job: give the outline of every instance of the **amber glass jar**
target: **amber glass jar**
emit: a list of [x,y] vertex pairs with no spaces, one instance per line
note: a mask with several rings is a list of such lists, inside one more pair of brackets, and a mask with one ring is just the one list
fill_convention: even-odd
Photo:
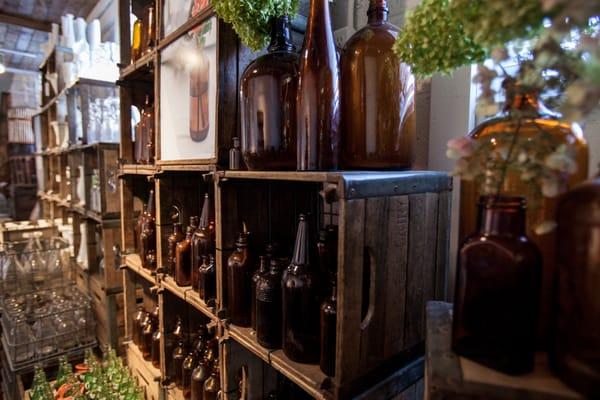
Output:
[[203,263],[199,269],[199,297],[206,303],[216,298],[216,269],[214,257],[212,253],[207,260],[203,255]]
[[138,19],[134,22],[132,35],[131,54],[131,61],[132,63],[139,59],[141,53],[142,29],[142,19]]
[[317,243],[317,250],[319,258],[319,273],[321,278],[325,281],[322,285],[322,292],[324,297],[329,295],[330,287],[335,284],[337,277],[338,239],[338,227],[333,225],[329,225],[319,231],[319,239]]
[[183,340],[183,329],[181,317],[177,316],[175,326],[172,331],[165,335],[165,348],[166,360],[165,360],[167,376],[172,377],[174,376],[173,358],[172,356],[175,349],[180,340]]
[[554,334],[551,349],[551,363],[558,376],[575,389],[590,398],[600,398],[600,298],[598,294],[600,287],[600,177],[576,187],[564,195],[558,206],[557,219],[557,265],[555,301],[556,306],[552,329]]
[[250,301],[251,309],[251,326],[256,332],[256,291],[257,283],[262,275],[266,274],[268,270],[267,267],[267,258],[264,256],[259,256],[259,267],[255,271],[252,276],[251,281],[251,291],[250,289],[251,297],[251,303]]
[[526,236],[525,199],[518,197],[482,197],[480,204],[479,226],[477,231],[466,239],[459,250],[454,310],[452,346],[456,353],[490,367],[509,374],[522,374],[532,370],[536,343],[535,337],[538,311],[541,264],[541,255],[534,243]]
[[190,224],[187,229],[185,239],[177,244],[176,249],[176,263],[175,280],[178,286],[190,286],[191,284],[192,273],[191,264],[192,259],[191,254],[191,242],[194,230],[196,229],[198,221],[197,217],[190,217]]
[[320,337],[321,341],[320,354],[320,367],[322,372],[329,376],[335,376],[336,348],[336,337],[337,307],[337,285],[334,281],[332,284],[331,295],[321,304],[320,317],[320,326],[321,330]]
[[227,264],[227,278],[228,282],[227,286],[228,306],[229,315],[232,323],[236,325],[246,327],[250,326],[251,320],[251,281],[253,270],[253,265],[248,241],[250,235],[246,232],[241,232],[236,243],[236,250],[229,256]]
[[[549,133],[557,144],[564,144],[574,151],[578,169],[576,173],[570,176],[567,186],[572,187],[587,178],[588,168],[588,147],[581,130],[577,124],[559,120],[540,103],[535,94],[510,94],[510,88],[507,94],[508,99],[503,113],[479,125],[469,136],[480,142],[492,142],[497,137],[513,137],[517,126],[517,120],[509,113],[517,111],[526,116],[521,123],[519,133],[520,137],[534,137],[540,134],[540,128]],[[543,221],[554,220],[558,198],[542,198],[528,208],[526,216],[527,222],[527,236],[538,246],[543,258],[542,281],[540,295],[540,314],[538,326],[538,341],[541,347],[546,347],[550,325],[550,319],[553,279],[556,267],[556,232],[537,234],[534,229]],[[466,236],[477,229],[477,205],[480,194],[479,186],[472,181],[461,180],[460,220],[460,241],[464,240]],[[500,193],[509,196],[527,196],[531,191],[531,183],[522,181],[519,173],[509,171]]]
[[256,312],[256,335],[258,343],[266,348],[273,349],[281,347],[282,306],[281,276],[283,268],[285,268],[285,259],[271,259],[268,273],[260,275],[256,285],[256,298],[255,302]]
[[157,320],[156,322],[152,316],[147,324],[146,324],[142,333],[142,340],[143,344],[142,349],[142,354],[145,361],[151,361],[152,349],[152,338],[155,331],[158,327]]
[[311,363],[319,361],[319,316],[320,302],[318,278],[314,272],[310,257],[311,253],[308,221],[304,215],[300,215],[292,261],[285,272],[282,279],[283,329],[283,351],[292,360],[298,362]]
[[339,119],[339,86],[338,57],[330,19],[329,6],[329,0],[310,0],[310,11],[300,60],[297,101],[297,170],[325,170],[336,169],[338,165]]
[[135,313],[133,321],[132,338],[133,342],[138,346],[140,345],[141,339],[141,326],[142,320],[145,316],[145,312],[143,308],[143,306],[139,305],[141,306],[138,306],[136,314]]
[[218,395],[220,391],[220,379],[219,364],[217,359],[213,365],[212,371],[210,377],[205,381],[203,391],[203,400],[216,400],[220,397]]
[[160,368],[160,343],[162,335],[158,325],[157,326],[152,336],[151,359],[152,365],[156,368]]
[[242,127],[241,144],[244,161],[249,170],[285,170],[296,169],[296,95],[299,58],[291,41],[290,20],[288,15],[271,20],[271,40],[267,54],[261,56],[248,65],[242,76],[241,85],[241,99]]
[[145,345],[144,336],[143,336],[146,326],[151,323],[151,317],[149,313],[148,312],[144,312],[142,317],[140,320],[138,332],[139,332],[139,338],[138,347],[142,355],[145,351]]
[[168,273],[173,276],[174,276],[176,268],[176,250],[177,244],[185,239],[185,236],[183,232],[183,225],[179,222],[175,222],[173,225],[173,230],[172,234],[168,237],[167,242],[167,247],[168,251],[167,253]]
[[178,342],[177,346],[174,350],[172,356],[172,363],[174,374],[174,381],[177,388],[182,389],[183,387],[183,363],[186,356],[186,350],[184,344],[184,339],[180,338]]
[[388,22],[388,8],[386,0],[370,0],[368,12],[368,24],[352,36],[346,44],[341,57],[341,136],[341,166],[345,169],[390,169],[409,168],[415,159],[413,149],[416,136],[415,92],[415,80],[408,65],[402,62],[392,50],[400,29]]
[[204,356],[200,356],[201,360],[200,360],[198,365],[193,371],[191,378],[191,400],[203,400],[203,392],[204,384],[210,376],[211,372],[211,363]]
[[[211,254],[215,254],[215,225],[213,207],[210,196],[207,192],[203,198],[203,202],[201,214],[198,226],[194,233],[192,240],[192,267],[193,271],[197,271],[200,267],[202,263],[202,257],[205,256],[207,257]],[[193,288],[197,290],[198,288],[198,281],[193,279],[192,284]]]
[[145,7],[143,20],[142,43],[142,55],[149,52],[154,48],[156,39],[156,25],[155,4],[153,3]]
[[189,399],[191,395],[191,383],[193,370],[195,369],[198,364],[198,356],[195,350],[190,350],[188,354],[184,360],[182,366],[182,382],[183,392],[184,398]]
[[156,252],[156,230],[155,221],[154,198],[154,191],[151,190],[147,206],[140,236],[140,256],[143,268],[150,269],[150,265],[148,261],[149,255]]

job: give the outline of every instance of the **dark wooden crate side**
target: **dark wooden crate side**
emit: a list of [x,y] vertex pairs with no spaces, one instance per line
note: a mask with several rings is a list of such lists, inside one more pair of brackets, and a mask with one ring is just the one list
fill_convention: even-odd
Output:
[[340,254],[338,273],[338,321],[337,360],[335,382],[338,389],[353,386],[353,382],[402,353],[418,347],[424,339],[425,304],[427,300],[446,297],[440,281],[445,278],[447,247],[438,244],[438,239],[447,244],[448,216],[448,195],[436,193],[418,193],[401,196],[390,196],[358,199],[342,201],[340,213]]

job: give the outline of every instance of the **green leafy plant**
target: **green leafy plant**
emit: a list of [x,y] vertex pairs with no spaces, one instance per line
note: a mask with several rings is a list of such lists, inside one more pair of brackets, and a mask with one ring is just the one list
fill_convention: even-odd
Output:
[[294,16],[297,11],[299,0],[213,0],[213,4],[216,12],[219,17],[226,22],[231,23],[234,29],[244,44],[254,51],[258,51],[266,45],[270,34],[270,19],[286,15]]
[[465,31],[462,22],[452,13],[450,0],[424,0],[411,12],[407,13],[406,23],[395,45],[394,50],[402,61],[409,64],[416,75],[426,77],[437,73],[448,74],[459,67],[480,62],[486,58],[486,50],[474,41]]

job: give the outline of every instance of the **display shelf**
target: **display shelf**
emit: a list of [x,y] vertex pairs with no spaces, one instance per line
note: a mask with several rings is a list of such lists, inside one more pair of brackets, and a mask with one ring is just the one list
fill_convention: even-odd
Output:
[[213,164],[198,164],[182,163],[170,161],[162,161],[158,160],[157,163],[157,173],[166,172],[212,172],[216,171],[216,166]]
[[161,377],[160,369],[153,366],[151,362],[144,359],[142,354],[139,349],[132,341],[126,342],[127,350],[136,356],[140,360],[146,369],[146,370],[150,372],[154,380],[159,380]]
[[140,175],[151,176],[157,173],[157,167],[153,165],[143,164],[122,164],[119,173],[120,176],[127,175]]
[[178,286],[175,281],[171,276],[166,275],[162,277],[160,282],[162,287],[181,299],[209,318],[210,320],[215,322],[218,320],[217,316],[213,313],[214,308],[208,306],[199,296],[196,290],[194,290],[191,286],[183,287]]
[[156,48],[151,50],[151,51],[140,58],[134,62],[128,65],[121,68],[120,80],[138,80],[149,74],[153,73],[152,65],[156,62],[157,54]]
[[142,267],[141,259],[138,254],[128,254],[124,256],[125,266],[133,271],[138,275],[142,277],[147,281],[153,284],[157,284],[157,276],[146,269]]
[[225,332],[231,339],[235,340],[285,376],[304,390],[316,399],[328,399],[332,397],[326,389],[329,378],[321,371],[318,364],[308,364],[298,363],[291,360],[285,355],[281,349],[273,350],[266,349],[256,342],[256,337],[251,328],[245,328],[229,324],[226,328]]

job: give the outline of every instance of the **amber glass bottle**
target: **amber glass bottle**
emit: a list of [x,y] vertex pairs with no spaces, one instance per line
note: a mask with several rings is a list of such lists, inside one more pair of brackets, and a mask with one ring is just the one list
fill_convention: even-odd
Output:
[[141,51],[142,31],[142,19],[137,19],[133,26],[132,42],[131,49],[131,61],[132,63],[139,59]]
[[310,0],[310,11],[300,60],[297,102],[297,170],[323,170],[336,169],[338,164],[339,120],[339,86],[338,57],[331,25],[328,0]]
[[176,268],[176,250],[177,244],[185,239],[185,236],[183,232],[183,225],[179,222],[175,222],[173,225],[173,230],[172,234],[168,237],[167,242],[168,253],[167,255],[168,269],[168,273],[173,276],[174,276]]
[[178,286],[187,286],[191,285],[192,272],[191,267],[191,242],[193,233],[197,226],[198,221],[197,217],[190,217],[190,224],[187,229],[185,239],[177,244],[176,251],[176,264],[175,280]]
[[217,359],[213,365],[212,371],[210,377],[205,381],[203,391],[203,400],[217,400],[220,389],[220,379],[219,364]]
[[321,279],[325,280],[327,283],[322,285],[322,290],[323,296],[329,296],[328,290],[335,282],[337,274],[338,242],[338,227],[333,225],[329,225],[319,231],[319,240],[317,243],[317,248],[319,259],[319,271]]
[[152,337],[151,358],[152,365],[156,368],[160,368],[160,343],[162,335],[160,330],[158,326],[157,326],[154,332]]
[[255,303],[256,311],[256,335],[258,343],[266,348],[273,349],[281,347],[282,306],[281,281],[282,270],[286,267],[286,259],[271,259],[268,273],[260,275],[256,285],[256,299]]
[[150,313],[146,312],[144,312],[139,324],[139,338],[138,347],[139,349],[142,354],[147,351],[145,349],[144,332],[148,324],[151,324],[151,318]]
[[133,322],[132,337],[133,342],[139,347],[141,340],[141,326],[142,320],[145,316],[145,312],[144,311],[143,306],[139,305],[136,313],[134,316]]
[[134,228],[135,238],[135,250],[142,258],[141,242],[140,244],[141,235],[145,221],[146,217],[146,213],[147,205],[148,204],[144,203],[140,212]]
[[155,4],[153,3],[146,7],[144,11],[143,28],[142,37],[143,41],[142,48],[142,54],[150,52],[154,47],[156,39],[156,25]]
[[204,355],[199,355],[200,359],[198,366],[194,370],[192,374],[191,381],[191,400],[203,400],[203,392],[204,384],[210,376],[211,372],[211,364]]
[[144,106],[141,111],[140,121],[137,126],[135,132],[136,136],[135,137],[134,158],[137,164],[152,164],[154,161],[154,108],[149,96],[146,94]]
[[283,351],[293,361],[309,363],[318,362],[319,358],[319,314],[320,302],[318,278],[313,271],[310,258],[311,254],[308,221],[304,215],[300,215],[292,261],[285,272],[282,279],[283,319]]
[[[516,131],[517,121],[511,113],[518,112],[524,115],[520,125],[519,136],[527,138],[539,135],[541,129],[548,133],[557,146],[563,144],[573,151],[577,165],[577,172],[570,176],[567,187],[572,187],[587,178],[588,168],[588,147],[580,127],[576,124],[558,119],[539,102],[535,93],[515,94],[511,86],[507,85],[507,101],[504,112],[478,126],[469,136],[482,143],[496,143],[498,138],[511,138]],[[556,268],[556,232],[537,234],[534,229],[543,221],[554,220],[558,198],[543,198],[527,210],[527,236],[533,240],[542,253],[543,259],[542,280],[540,296],[540,314],[538,326],[538,341],[541,347],[546,347],[550,325],[550,318],[552,299],[553,278]],[[472,181],[461,180],[460,221],[460,238],[461,242],[469,234],[477,229],[477,205],[480,194],[479,186]],[[508,196],[527,196],[531,191],[531,183],[522,181],[520,173],[509,171],[500,192]]]
[[142,339],[143,343],[142,352],[143,358],[147,361],[151,361],[152,347],[152,338],[155,331],[158,327],[158,321],[154,319],[154,315],[151,315],[148,323],[146,324],[142,333]]
[[267,273],[267,258],[264,256],[259,256],[259,267],[253,274],[251,280],[251,291],[250,289],[251,297],[251,303],[250,301],[251,309],[251,326],[256,332],[256,286],[261,276]]
[[143,224],[143,228],[140,235],[140,255],[143,268],[149,269],[150,265],[148,262],[148,256],[152,253],[156,253],[156,230],[155,221],[154,198],[154,191],[151,189]]
[[557,219],[558,228],[557,233],[557,267],[555,301],[556,305],[553,326],[553,341],[550,352],[552,365],[558,376],[575,389],[591,399],[600,398],[600,302],[598,294],[600,287],[600,213],[600,177],[576,187],[564,195],[558,206]]
[[199,297],[206,303],[216,298],[216,269],[214,257],[212,253],[207,260],[205,256],[203,256],[203,263],[199,270]]
[[190,136],[193,141],[198,142],[205,140],[208,136],[210,126],[209,115],[209,82],[210,64],[208,58],[202,49],[197,48],[196,56],[198,61],[192,67],[190,73]]
[[183,363],[186,356],[186,350],[184,344],[184,339],[180,337],[177,347],[174,349],[172,357],[172,363],[174,374],[174,380],[175,384],[179,389],[183,389]]
[[174,376],[173,358],[172,356],[175,349],[180,340],[183,340],[183,329],[181,317],[177,316],[175,326],[173,330],[165,336],[165,343],[166,365],[167,376],[172,377]]
[[522,374],[532,370],[534,358],[537,315],[538,311],[541,256],[535,244],[526,236],[525,201],[519,197],[482,197],[480,205],[479,229],[465,240],[459,251],[453,322],[452,347],[456,353],[490,367],[509,374]]
[[241,89],[242,152],[245,163],[249,170],[287,170],[296,168],[296,107],[297,79],[299,59],[291,40],[290,19],[288,15],[271,20],[271,42],[268,48],[268,53],[258,58],[248,65],[242,76]]
[[184,398],[189,399],[191,395],[191,383],[193,370],[197,367],[198,363],[198,356],[195,350],[190,350],[188,354],[184,360],[182,366],[182,383]]
[[251,281],[253,270],[252,260],[248,245],[249,235],[247,232],[241,232],[236,243],[236,250],[232,253],[228,259],[227,268],[227,278],[228,282],[227,289],[229,315],[233,324],[245,327],[250,326],[251,320],[251,309],[250,305],[251,297]]
[[[202,209],[198,227],[195,231],[192,240],[192,271],[197,272],[202,263],[202,255],[207,257],[211,254],[215,254],[215,240],[214,217],[213,207],[210,196],[207,192],[203,198]],[[193,279],[192,280],[192,285],[194,289],[198,290],[198,281]]]
[[320,368],[327,376],[335,376],[336,346],[337,297],[337,284],[333,281],[332,284],[331,295],[321,304],[320,319],[321,334],[320,335],[321,342],[320,361]]
[[408,65],[401,62],[392,50],[400,29],[388,22],[388,8],[386,0],[370,0],[368,12],[368,24],[352,36],[346,44],[341,57],[341,132],[341,166],[345,169],[386,169],[409,168],[413,162],[413,148],[416,135],[415,100],[415,80]]

